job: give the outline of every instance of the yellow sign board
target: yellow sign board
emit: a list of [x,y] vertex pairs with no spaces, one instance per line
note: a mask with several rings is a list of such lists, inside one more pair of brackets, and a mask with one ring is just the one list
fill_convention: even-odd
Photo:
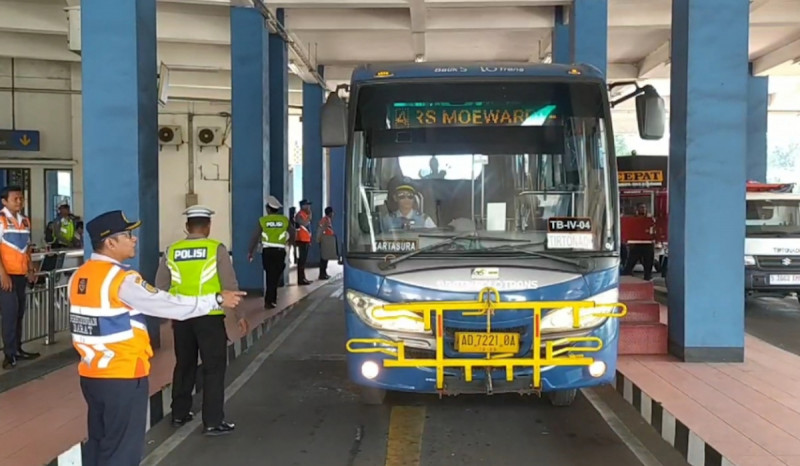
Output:
[[664,183],[664,173],[660,170],[644,170],[642,171],[622,171],[618,172],[618,183]]

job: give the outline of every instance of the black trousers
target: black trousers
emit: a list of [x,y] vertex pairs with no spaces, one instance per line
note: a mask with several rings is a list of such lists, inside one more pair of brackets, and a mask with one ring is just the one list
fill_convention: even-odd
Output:
[[219,425],[224,419],[224,392],[227,361],[227,337],[223,315],[211,315],[173,322],[174,345],[176,361],[173,377],[172,417],[176,419],[187,416],[192,407],[192,391],[195,385],[198,368],[197,362],[198,349],[202,360],[202,415],[204,426],[211,427]]
[[142,459],[144,447],[149,391],[148,377],[133,379],[97,379],[81,377],[80,384],[82,392],[88,406],[88,439],[82,451],[82,465],[87,466],[138,466]]
[[327,276],[327,269],[328,261],[326,260],[320,259],[319,272],[319,277],[323,277]]
[[262,249],[262,264],[265,271],[265,291],[264,300],[265,304],[277,303],[277,291],[285,267],[286,253],[285,248],[280,248],[270,247]]
[[634,267],[640,260],[644,269],[644,279],[649,281],[652,277],[652,273],[654,262],[654,243],[648,243],[642,244],[640,243],[628,244],[628,255],[622,275],[631,275]]
[[305,274],[305,268],[308,257],[309,247],[310,249],[310,243],[297,242],[296,245],[298,249],[299,253],[299,257],[297,263],[297,269],[298,283],[302,282],[307,280]]
[[26,291],[28,283],[26,276],[22,275],[10,275],[12,286],[11,292],[0,289],[0,318],[2,321],[2,334],[4,347],[3,351],[7,357],[15,356],[21,349],[22,329],[23,318],[26,310]]

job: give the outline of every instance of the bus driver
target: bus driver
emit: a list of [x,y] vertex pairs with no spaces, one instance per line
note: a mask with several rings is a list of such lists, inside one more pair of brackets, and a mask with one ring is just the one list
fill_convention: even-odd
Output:
[[415,199],[416,189],[404,179],[397,177],[393,177],[389,184],[389,191],[393,202],[387,203],[388,213],[383,215],[382,220],[382,231],[388,231],[402,229],[431,228],[436,228],[435,222],[428,216],[418,210]]

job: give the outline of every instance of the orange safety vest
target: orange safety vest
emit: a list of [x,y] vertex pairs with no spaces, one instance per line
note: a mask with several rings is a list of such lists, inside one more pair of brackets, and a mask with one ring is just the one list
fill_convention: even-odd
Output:
[[28,269],[30,262],[29,247],[31,235],[30,222],[26,217],[20,215],[21,221],[8,215],[7,211],[3,210],[0,214],[0,221],[3,227],[2,240],[0,244],[0,258],[7,274],[12,275],[24,275],[28,273]]
[[[303,225],[299,225],[297,231],[296,238],[295,242],[306,243],[311,243],[311,234],[307,228]],[[303,211],[298,212],[304,222],[308,220],[308,214]]]
[[323,229],[322,234],[326,236],[334,236],[335,234],[332,228],[332,223],[330,217],[324,216],[319,223],[319,227]]
[[83,264],[72,276],[69,284],[70,306],[70,322],[73,345],[80,354],[79,375],[89,378],[101,378],[134,379],[148,376],[150,371],[150,359],[153,355],[144,315],[124,304],[119,297],[119,290],[125,277],[136,272],[123,270],[122,266],[107,261],[92,259]]

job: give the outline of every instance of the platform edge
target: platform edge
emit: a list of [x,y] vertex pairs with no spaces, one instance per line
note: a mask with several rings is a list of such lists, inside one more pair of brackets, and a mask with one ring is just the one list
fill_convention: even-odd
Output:
[[[732,460],[725,457],[721,453],[694,431],[693,431],[672,413],[665,409],[661,403],[644,391],[630,379],[617,369],[615,376],[615,388],[619,395],[635,408],[642,418],[650,424],[664,440],[674,448],[693,466],[720,466],[735,464]],[[668,419],[675,422],[663,422]]]

